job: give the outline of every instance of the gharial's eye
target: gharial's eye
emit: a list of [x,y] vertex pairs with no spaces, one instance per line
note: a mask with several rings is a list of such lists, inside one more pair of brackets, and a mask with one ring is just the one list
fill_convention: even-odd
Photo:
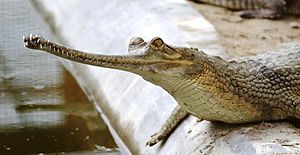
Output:
[[161,38],[157,37],[155,38],[153,38],[150,42],[150,44],[156,48],[157,48],[157,52],[158,50],[159,52],[164,58],[169,59],[177,59],[181,57],[181,54],[174,49],[168,45],[164,43],[164,42]]
[[153,38],[150,42],[150,44],[158,48],[162,47],[164,44],[163,40],[161,38],[157,37],[155,38]]

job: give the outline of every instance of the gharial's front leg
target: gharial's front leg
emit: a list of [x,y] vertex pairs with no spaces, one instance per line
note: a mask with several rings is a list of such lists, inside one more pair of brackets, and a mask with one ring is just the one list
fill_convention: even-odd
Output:
[[180,108],[179,104],[174,110],[173,110],[171,115],[163,125],[159,131],[151,136],[150,140],[146,143],[146,146],[152,146],[154,145],[161,140],[162,140],[168,137],[172,132],[181,120],[183,120],[187,115],[188,117],[188,112]]

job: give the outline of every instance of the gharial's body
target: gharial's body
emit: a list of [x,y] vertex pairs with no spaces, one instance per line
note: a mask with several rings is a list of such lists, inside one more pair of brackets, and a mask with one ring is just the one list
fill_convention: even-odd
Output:
[[192,1],[205,3],[214,5],[219,6],[233,10],[243,10],[240,15],[245,18],[267,18],[272,19],[279,18],[286,14],[296,15],[300,15],[300,0],[192,0]]
[[222,121],[228,123],[241,123],[268,120],[278,120],[296,116],[300,119],[300,45],[278,50],[271,53],[250,58],[246,58],[236,61],[232,61],[228,63],[223,60],[213,57],[207,57],[207,63],[200,72],[185,76],[190,78],[175,79],[167,78],[157,83],[164,88],[175,97],[181,106],[192,114],[206,120]]
[[159,38],[155,38],[148,43],[139,38],[132,39],[129,45],[129,50],[131,54],[127,56],[109,56],[90,54],[71,49],[46,40],[37,35],[24,38],[26,47],[34,49],[44,50],[48,52],[70,60],[92,65],[123,70],[135,73],[141,75],[144,79],[162,87],[167,91],[175,98],[179,105],[160,131],[152,137],[148,144],[153,145],[168,135],[180,120],[182,120],[188,113],[202,119],[214,121],[220,121],[228,123],[242,123],[273,120],[280,120],[292,118],[300,119],[300,44],[293,45],[264,54],[251,57],[246,57],[230,61],[226,61],[218,57],[206,55],[205,53],[194,49],[175,47],[166,44]]

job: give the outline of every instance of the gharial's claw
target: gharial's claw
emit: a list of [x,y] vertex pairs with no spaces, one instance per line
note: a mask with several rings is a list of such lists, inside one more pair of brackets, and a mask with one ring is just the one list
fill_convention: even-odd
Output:
[[160,134],[158,133],[152,135],[151,136],[150,140],[146,143],[146,146],[150,146],[150,147],[158,143],[161,139],[162,138]]
[[30,34],[31,35],[26,37],[24,36],[23,35],[24,46],[31,49],[40,49],[42,44],[42,43],[46,42],[44,38],[43,39],[40,35],[36,35]]

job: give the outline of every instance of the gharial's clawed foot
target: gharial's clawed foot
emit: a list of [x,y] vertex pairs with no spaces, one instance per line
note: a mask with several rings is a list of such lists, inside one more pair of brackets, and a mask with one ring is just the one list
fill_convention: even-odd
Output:
[[181,109],[179,105],[173,110],[171,115],[163,125],[159,131],[151,136],[150,140],[146,143],[146,146],[152,146],[156,144],[160,141],[168,138],[168,137],[173,131],[176,127],[180,121],[182,121],[187,115],[188,117],[188,112],[184,110]]
[[150,147],[156,144],[160,141],[165,137],[162,133],[161,135],[158,131],[158,133],[156,133],[152,135],[151,136],[150,140],[146,143],[146,146],[150,146]]
[[24,46],[31,49],[41,49],[41,45],[46,43],[47,41],[39,35],[37,35],[29,34],[31,35],[26,37],[24,36],[23,35]]

